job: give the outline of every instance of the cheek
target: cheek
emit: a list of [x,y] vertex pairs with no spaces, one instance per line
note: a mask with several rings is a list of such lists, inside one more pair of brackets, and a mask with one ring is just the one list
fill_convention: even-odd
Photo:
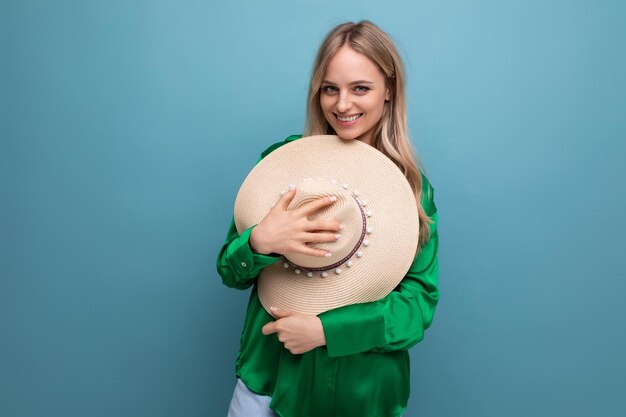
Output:
[[325,96],[320,96],[320,105],[322,109],[322,110],[327,111],[330,107],[332,103],[332,101],[329,97]]
[[368,104],[368,108],[370,112],[377,114],[378,114],[382,113],[384,106],[384,96],[380,96],[382,97],[377,97],[372,99]]

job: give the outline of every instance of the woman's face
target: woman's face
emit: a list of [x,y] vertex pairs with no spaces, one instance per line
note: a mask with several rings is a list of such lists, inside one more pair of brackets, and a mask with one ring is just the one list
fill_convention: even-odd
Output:
[[333,128],[338,136],[344,139],[356,139],[372,145],[374,129],[382,116],[385,101],[390,99],[390,91],[385,85],[385,77],[378,67],[367,57],[353,50],[347,44],[342,46],[329,63],[321,86],[320,97],[320,104],[326,119]]

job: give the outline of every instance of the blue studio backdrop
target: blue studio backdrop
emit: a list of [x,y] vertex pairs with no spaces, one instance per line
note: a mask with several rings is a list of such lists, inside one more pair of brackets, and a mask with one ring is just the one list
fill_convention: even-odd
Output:
[[626,3],[619,1],[312,1],[60,1],[2,0],[0,7],[0,411],[1,417],[224,416],[235,384],[234,367],[249,292],[225,288],[215,270],[215,259],[225,237],[238,188],[264,148],[290,135],[302,133],[307,85],[315,51],[330,27],[347,20],[371,19],[393,37],[405,61],[408,79],[409,128],[435,189],[440,221],[440,305],[424,340],[412,349],[411,401],[405,417],[552,417],[623,416],[626,404],[624,243],[626,199],[622,166],[626,156]]

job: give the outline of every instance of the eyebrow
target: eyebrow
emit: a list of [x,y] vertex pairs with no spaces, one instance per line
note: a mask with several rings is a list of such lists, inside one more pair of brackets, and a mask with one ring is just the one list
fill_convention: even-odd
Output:
[[[349,84],[349,85],[362,84],[373,84],[373,82],[365,80],[358,80],[350,83]],[[332,84],[332,85],[336,85],[336,84],[328,80],[325,80],[321,82],[323,83]]]

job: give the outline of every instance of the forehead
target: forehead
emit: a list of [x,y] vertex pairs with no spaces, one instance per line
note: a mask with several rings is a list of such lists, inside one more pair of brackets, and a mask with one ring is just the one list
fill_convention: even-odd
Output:
[[330,61],[326,69],[325,79],[335,83],[349,83],[354,80],[368,80],[374,82],[380,82],[384,81],[384,75],[375,63],[364,55],[352,49],[346,44],[340,48]]

